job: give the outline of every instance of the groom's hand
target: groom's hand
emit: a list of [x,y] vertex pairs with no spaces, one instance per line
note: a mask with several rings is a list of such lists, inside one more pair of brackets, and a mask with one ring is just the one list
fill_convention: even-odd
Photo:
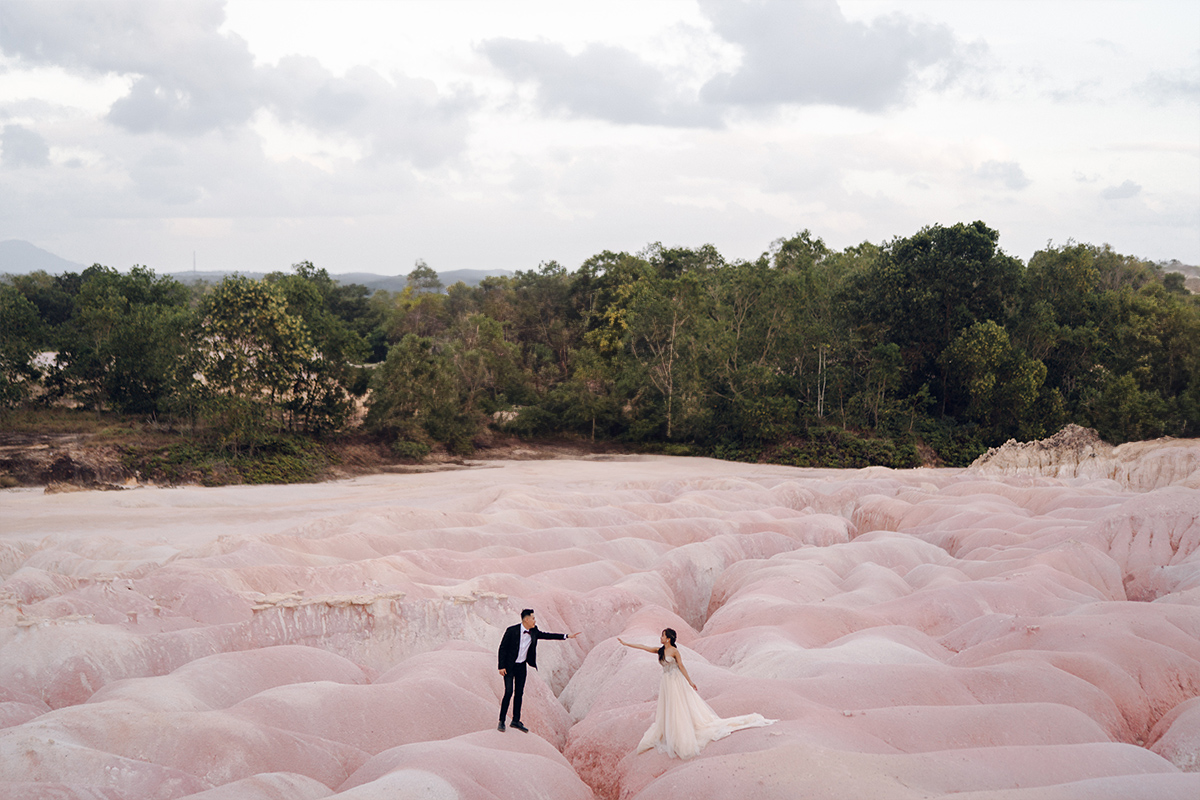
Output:
[[506,676],[507,672],[506,673],[506,669],[499,669],[498,671],[501,676]]
[[575,638],[582,634],[580,633],[582,632],[576,632],[567,636],[568,639]]

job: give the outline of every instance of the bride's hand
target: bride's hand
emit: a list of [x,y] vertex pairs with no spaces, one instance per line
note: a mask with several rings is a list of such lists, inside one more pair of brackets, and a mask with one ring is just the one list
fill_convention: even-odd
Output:
[[698,689],[695,683],[690,681],[689,682],[689,683],[694,690],[698,691]]

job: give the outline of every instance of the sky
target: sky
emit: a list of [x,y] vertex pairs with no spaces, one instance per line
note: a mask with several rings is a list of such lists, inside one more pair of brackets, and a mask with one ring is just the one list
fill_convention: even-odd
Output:
[[835,249],[911,235],[925,226],[982,220],[999,232],[1003,250],[1024,260],[1049,243],[1088,242],[1147,259],[1200,264],[1200,2],[1019,0],[663,0],[627,2],[187,0],[0,0],[0,240],[20,238],[77,263],[129,268],[272,271],[306,259],[332,273],[406,274],[419,258],[435,269],[529,270],[552,259],[571,269],[601,250],[636,252],[651,243],[695,247],[711,242],[729,259],[755,259],[776,239],[807,229]]

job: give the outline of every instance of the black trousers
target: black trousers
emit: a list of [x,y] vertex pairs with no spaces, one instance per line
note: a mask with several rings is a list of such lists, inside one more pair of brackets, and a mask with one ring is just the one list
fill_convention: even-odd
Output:
[[523,694],[527,676],[527,665],[521,662],[507,668],[504,678],[505,691],[500,710],[500,722],[504,722],[511,699],[512,703],[512,722],[520,722]]

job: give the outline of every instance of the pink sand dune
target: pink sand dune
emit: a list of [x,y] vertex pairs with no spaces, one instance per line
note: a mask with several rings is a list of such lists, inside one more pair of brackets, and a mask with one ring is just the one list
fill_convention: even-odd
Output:
[[[339,798],[650,800],[654,798],[965,798],[1013,800],[1196,799],[1200,789],[1200,443],[1164,441],[1057,460],[1048,449],[1008,447],[967,470],[811,470],[674,458],[494,463],[490,469],[373,477],[313,486],[163,489],[47,495],[26,490],[0,490],[0,784],[4,798],[253,800]],[[654,716],[661,669],[653,655],[621,647],[615,638],[654,646],[669,625],[702,696],[724,717],[757,711],[779,722],[721,738],[688,762],[634,749]],[[503,686],[495,667],[499,636],[530,605],[543,631],[582,633],[576,640],[541,642],[522,713],[532,732],[494,730]]]

